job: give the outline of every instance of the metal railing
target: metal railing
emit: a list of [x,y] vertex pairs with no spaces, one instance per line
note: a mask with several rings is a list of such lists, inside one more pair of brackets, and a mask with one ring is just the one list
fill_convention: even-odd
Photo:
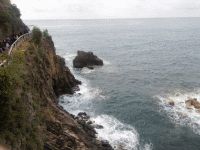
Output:
[[[12,53],[15,48],[23,42],[30,39],[31,35],[31,33],[28,33],[21,35],[10,47],[8,52],[8,56],[11,56]],[[3,67],[7,62],[6,58],[5,60],[2,61],[4,62],[0,63],[0,67]]]

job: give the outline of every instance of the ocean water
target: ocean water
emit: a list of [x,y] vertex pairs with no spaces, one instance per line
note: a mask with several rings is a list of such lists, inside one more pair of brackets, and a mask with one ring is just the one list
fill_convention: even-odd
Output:
[[[101,124],[105,128],[97,130],[98,134],[98,138],[108,140],[115,149],[132,150],[200,150],[200,113],[193,109],[187,109],[184,102],[190,97],[197,97],[200,101],[200,18],[169,18],[167,19],[150,19],[104,20],[55,20],[25,21],[30,25],[35,25],[43,29],[47,28],[52,36],[58,53],[66,59],[66,63],[77,78],[84,83],[80,86],[80,91],[73,96],[65,95],[60,98],[60,104],[68,111],[75,114],[81,111],[87,112],[97,124]],[[105,65],[102,67],[97,67],[93,70],[84,69],[80,70],[73,69],[72,65],[72,61],[76,54],[77,50],[92,51],[98,56],[104,60]],[[175,104],[174,108],[168,105],[168,100],[173,100]]]

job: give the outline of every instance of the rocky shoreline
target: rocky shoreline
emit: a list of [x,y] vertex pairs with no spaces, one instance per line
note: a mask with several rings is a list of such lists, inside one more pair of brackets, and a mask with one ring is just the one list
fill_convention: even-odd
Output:
[[[96,134],[95,127],[101,127],[100,125],[96,125],[90,121],[90,117],[85,113],[81,113],[77,116],[72,115],[62,108],[58,103],[58,97],[64,94],[72,94],[78,89],[81,82],[77,80],[65,64],[65,59],[57,55],[53,42],[47,31],[41,32],[39,28],[35,28],[35,34],[32,33],[32,39],[25,41],[17,46],[12,54],[12,61],[10,61],[9,65],[0,69],[0,140],[0,148],[3,147],[7,150],[113,150],[109,143],[105,141],[98,140]],[[0,26],[0,39],[4,39],[13,32],[18,32],[27,27],[20,18],[20,12],[14,4],[13,6],[9,0],[0,1],[0,13],[9,15],[9,21],[6,25],[9,27],[7,31],[4,30],[6,26]],[[13,26],[13,22],[18,22],[15,26],[15,30],[11,29]]]
[[[88,150],[114,150],[107,141],[102,141],[98,140],[96,136],[95,125],[90,121],[90,117],[85,113],[79,113],[77,117],[69,113],[61,107],[58,103],[58,97],[64,94],[72,94],[79,89],[78,85],[81,84],[81,81],[76,80],[71,72],[68,67],[66,67],[64,59],[56,55],[54,45],[52,40],[49,38],[43,42],[43,48],[47,54],[45,59],[47,59],[47,64],[50,63],[50,70],[45,70],[51,74],[50,77],[52,76],[52,85],[56,100],[49,100],[50,105],[48,109],[52,109],[54,116],[49,116],[55,119],[46,120],[46,141],[44,147],[45,150],[58,150],[56,149],[63,150],[67,149]],[[51,60],[52,57],[55,60]]]
[[[95,129],[101,129],[105,128],[101,125],[94,123],[96,122],[91,121],[90,116],[85,112],[79,112],[77,116],[71,114],[65,110],[62,106],[58,105],[57,104],[57,108],[62,112],[66,114],[68,114],[79,124],[80,128],[82,128],[88,135],[90,141],[94,142],[95,145],[97,145],[97,149],[102,150],[114,150],[111,145],[110,145],[108,141],[104,140],[98,140],[97,137],[97,133]],[[60,131],[64,129],[64,127],[60,125],[62,124],[56,123],[51,124],[49,121],[48,126],[48,130],[54,134],[59,135],[59,132],[62,136],[62,132],[60,132]],[[56,143],[57,147],[63,148],[62,147],[65,143],[63,142],[65,141]],[[51,146],[47,144],[46,143],[45,148],[48,150],[49,150]]]
[[[51,140],[45,143],[44,148],[44,150],[57,150],[74,149],[87,150],[85,149],[92,150],[114,150],[111,146],[108,141],[100,140],[98,140],[96,136],[97,135],[97,131],[96,133],[95,128],[103,128],[103,126],[99,125],[97,125],[93,122],[91,121],[89,116],[84,112],[80,112],[77,116],[70,114],[60,106],[57,106],[60,112],[61,111],[57,116],[57,118],[64,119],[62,122],[46,122],[47,126],[47,131],[49,132],[49,136]],[[76,137],[68,131],[67,133],[66,129],[67,128],[67,124],[66,120],[62,117],[67,117],[64,115],[70,115],[74,121],[75,120],[77,123],[77,128],[78,126],[77,132],[82,132],[82,129],[87,135],[87,136],[85,140],[89,147],[88,148],[80,146],[80,148],[76,143]],[[91,143],[92,145],[88,144]]]
[[64,94],[72,94],[78,89],[78,85],[82,83],[76,79],[66,65],[64,59],[57,55],[56,54],[54,44],[50,36],[43,38],[40,45],[37,46],[33,44],[31,40],[20,45],[13,54],[13,61],[6,67],[0,71],[0,91],[1,89],[0,97],[1,101],[0,106],[0,145],[6,145],[8,149],[19,150],[28,150],[26,149],[35,150],[87,150],[112,150],[112,148],[107,141],[98,140],[96,136],[95,125],[90,121],[90,117],[86,113],[81,113],[77,116],[73,116],[62,108],[58,103],[58,97]]

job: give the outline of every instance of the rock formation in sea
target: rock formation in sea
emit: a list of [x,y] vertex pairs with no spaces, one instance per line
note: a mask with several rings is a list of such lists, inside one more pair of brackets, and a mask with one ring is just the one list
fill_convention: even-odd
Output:
[[[96,138],[96,133],[94,127],[84,119],[80,119],[80,113],[77,120],[77,117],[70,114],[58,105],[58,97],[63,94],[73,94],[81,82],[75,79],[68,67],[66,67],[64,59],[57,55],[55,51],[54,44],[51,38],[47,33],[43,33],[39,43],[34,43],[33,40],[27,40],[19,45],[12,53],[12,57],[8,58],[8,65],[0,68],[0,147],[3,146],[13,150],[90,150],[112,150],[111,146],[105,141],[101,141]],[[11,6],[10,1],[6,0],[6,6]],[[1,3],[1,7],[4,8],[3,3]],[[25,24],[22,23],[22,29]],[[4,30],[0,27],[2,32]]]
[[91,52],[78,51],[77,54],[77,55],[73,61],[73,66],[76,68],[81,68],[86,67],[90,69],[93,69],[93,66],[103,66],[103,60],[102,60],[95,55]]
[[189,109],[193,107],[196,109],[200,109],[200,102],[195,98],[189,98],[185,103],[187,108]]

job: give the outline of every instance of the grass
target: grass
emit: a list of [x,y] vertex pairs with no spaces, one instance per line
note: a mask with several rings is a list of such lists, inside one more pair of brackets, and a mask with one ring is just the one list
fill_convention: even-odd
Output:
[[5,60],[8,59],[8,56],[7,52],[4,52],[0,54],[0,63]]
[[[13,56],[10,60],[10,64],[4,68],[0,68],[0,127],[0,143],[10,145],[14,149],[25,149],[33,150],[37,149],[38,150],[42,149],[41,137],[39,132],[40,122],[40,114],[37,114],[39,108],[39,102],[35,99],[31,99],[31,97],[38,97],[37,93],[38,92],[31,88],[31,86],[25,81],[29,80],[26,75],[27,73],[25,55],[25,50],[29,46],[28,42],[19,47],[18,49],[13,52]],[[19,148],[19,143],[21,143],[20,148]]]
[[[46,76],[48,75],[47,71],[47,67],[45,51],[43,48],[43,43],[38,44],[33,42],[32,39],[17,46],[10,57],[5,56],[0,56],[3,59],[7,57],[9,64],[5,67],[0,69],[0,134],[0,144],[4,144],[9,145],[11,149],[20,150],[43,150],[43,144],[45,140],[45,135],[42,135],[45,125],[46,120],[50,119],[51,121],[52,112],[47,106],[48,104],[46,95],[50,96],[47,83]],[[47,38],[51,38],[46,31],[42,36],[41,42]]]

